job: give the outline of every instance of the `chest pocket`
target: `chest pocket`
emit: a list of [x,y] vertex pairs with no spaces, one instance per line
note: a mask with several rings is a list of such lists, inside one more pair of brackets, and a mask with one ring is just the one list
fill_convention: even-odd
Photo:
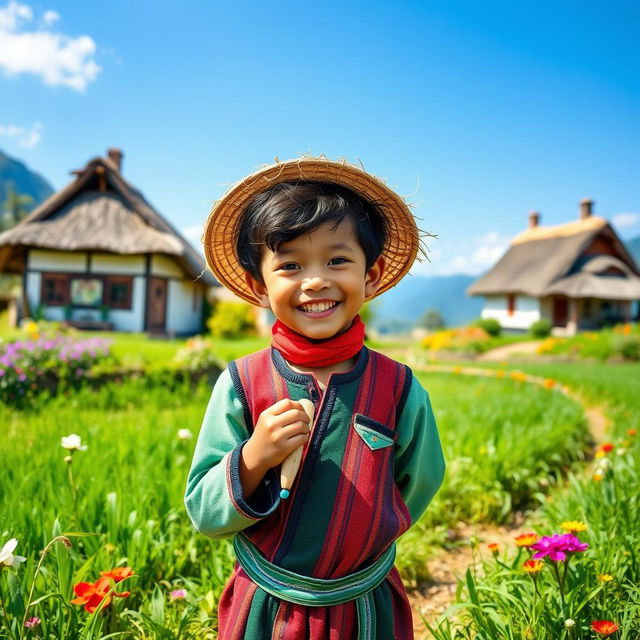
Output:
[[373,451],[393,446],[396,438],[393,430],[369,417],[362,414],[356,413],[354,420],[354,428],[367,446]]

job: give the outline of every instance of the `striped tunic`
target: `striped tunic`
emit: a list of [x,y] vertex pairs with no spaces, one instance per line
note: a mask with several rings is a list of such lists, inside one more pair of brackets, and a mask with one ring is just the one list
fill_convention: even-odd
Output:
[[[322,392],[313,376],[292,371],[279,352],[271,347],[232,362],[217,380],[201,427],[187,484],[185,505],[196,530],[213,538],[229,536],[241,531],[268,561],[294,572],[323,579],[338,578],[368,566],[420,517],[443,480],[444,462],[436,425],[428,395],[407,367],[363,346],[351,371],[333,374]],[[349,640],[358,634],[355,602],[325,607],[311,607],[285,602],[261,590],[237,564],[219,602],[219,640],[256,640],[270,637],[279,640]],[[271,469],[251,498],[244,497],[239,478],[240,452],[261,412],[284,397],[312,399],[316,408],[313,431],[288,500],[281,500],[278,468]],[[395,567],[373,593],[375,638],[405,640],[413,638],[411,610],[399,575]]]

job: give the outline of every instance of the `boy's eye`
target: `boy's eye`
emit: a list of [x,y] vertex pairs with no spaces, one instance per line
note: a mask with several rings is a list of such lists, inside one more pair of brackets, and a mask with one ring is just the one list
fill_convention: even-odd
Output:
[[348,262],[350,261],[346,258],[342,257],[333,257],[329,262],[330,265],[340,265]]
[[286,263],[279,266],[278,269],[279,270],[289,271],[298,269],[299,268],[297,264],[295,263]]

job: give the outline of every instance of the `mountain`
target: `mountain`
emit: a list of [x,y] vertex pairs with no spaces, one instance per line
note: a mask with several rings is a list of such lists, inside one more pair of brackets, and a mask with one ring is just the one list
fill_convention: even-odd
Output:
[[447,326],[459,326],[467,324],[479,317],[483,304],[482,297],[468,297],[465,290],[478,277],[467,275],[452,275],[450,276],[407,276],[395,287],[383,294],[372,303],[372,326],[382,332],[396,332],[413,327],[426,310],[435,309],[442,315]]
[[7,155],[0,150],[0,206],[5,202],[9,189],[13,188],[15,192],[21,195],[28,195],[32,197],[33,201],[27,208],[31,210],[54,192],[52,186],[40,175],[30,170],[25,164],[18,160]]
[[640,266],[640,236],[639,236],[630,240],[624,241],[625,246],[634,259],[637,265]]

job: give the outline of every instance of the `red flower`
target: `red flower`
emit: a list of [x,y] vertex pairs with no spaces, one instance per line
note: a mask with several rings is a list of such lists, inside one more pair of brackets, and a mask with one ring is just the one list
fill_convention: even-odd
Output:
[[113,579],[116,584],[134,574],[133,570],[129,567],[118,567],[108,571],[101,571],[100,574],[102,576]]
[[618,631],[619,627],[615,622],[606,620],[592,622],[591,627],[593,630],[601,636],[604,637],[608,636]]
[[100,604],[104,601],[104,607],[109,605],[113,596],[120,597],[128,597],[131,592],[125,592],[119,593],[113,592],[107,595],[111,587],[110,579],[106,577],[101,577],[94,583],[81,582],[74,585],[74,593],[79,597],[71,601],[71,604],[84,605],[85,610],[89,613],[93,613]]
[[606,453],[610,452],[614,449],[614,445],[611,443],[604,443],[600,446],[600,450]]

